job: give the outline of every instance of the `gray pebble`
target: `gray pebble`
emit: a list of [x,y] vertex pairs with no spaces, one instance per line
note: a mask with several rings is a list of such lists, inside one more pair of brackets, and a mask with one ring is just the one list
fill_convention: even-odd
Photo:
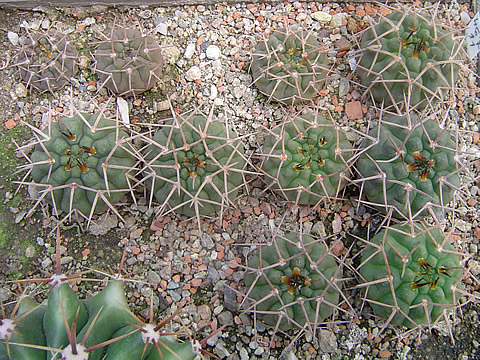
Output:
[[227,310],[233,311],[237,311],[237,309],[236,294],[234,290],[227,286],[225,286],[224,289],[224,305]]
[[468,12],[462,11],[460,14],[460,18],[465,25],[468,25],[470,23],[471,19],[470,14],[469,16]]
[[214,248],[215,244],[211,237],[205,234],[204,234],[201,239],[201,242],[202,246],[208,250],[210,250]]
[[209,266],[207,272],[208,270],[208,278],[212,283],[216,283],[219,278],[219,274],[217,270],[212,266]]
[[167,24],[163,23],[160,23],[156,26],[155,31],[163,35],[167,35],[168,31],[168,29]]
[[150,18],[152,14],[151,10],[146,9],[146,10],[141,11],[138,15],[140,17],[144,19],[146,19]]
[[47,258],[41,262],[41,267],[44,269],[48,268],[51,264],[52,266],[52,262],[50,258]]
[[179,288],[179,284],[173,281],[169,281],[167,284],[167,289],[170,290],[171,290]]
[[169,291],[168,293],[172,299],[174,301],[172,302],[177,302],[181,300],[182,299],[181,294],[175,291]]
[[229,311],[222,311],[217,317],[219,324],[222,325],[226,324],[229,325],[233,324],[233,316],[231,312]]
[[150,271],[147,272],[146,279],[149,282],[156,284],[160,283],[161,279],[158,273],[150,270]]
[[14,33],[15,32],[8,31],[7,35],[8,39],[11,43],[11,44],[15,46],[18,45],[19,41],[19,37],[18,34]]
[[32,258],[35,254],[35,250],[33,246],[30,246],[29,248],[28,246],[25,252],[25,256],[28,258]]

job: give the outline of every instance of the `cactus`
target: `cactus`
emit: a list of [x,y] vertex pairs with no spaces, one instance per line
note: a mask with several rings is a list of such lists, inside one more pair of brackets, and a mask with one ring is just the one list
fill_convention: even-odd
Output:
[[393,105],[398,113],[402,103],[406,102],[407,107],[425,108],[430,102],[445,100],[447,91],[455,85],[460,65],[457,55],[460,48],[453,38],[451,32],[444,30],[429,14],[421,14],[415,9],[395,9],[388,16],[382,16],[378,24],[372,24],[363,34],[361,44],[361,57],[357,69],[363,84],[368,87],[376,101],[387,106]]
[[316,39],[316,34],[299,29],[288,28],[283,30],[277,30],[271,34],[268,39],[264,39],[258,43],[252,56],[251,70],[254,82],[259,91],[272,99],[285,104],[292,105],[311,100],[324,85],[328,70],[326,52]]
[[440,320],[442,316],[446,317],[446,312],[455,308],[462,289],[461,281],[463,277],[464,270],[460,263],[461,254],[457,253],[451,244],[450,236],[442,233],[439,229],[425,227],[418,229],[416,236],[410,236],[410,225],[393,225],[382,230],[371,239],[362,256],[362,262],[360,273],[366,282],[360,286],[366,286],[366,300],[372,307],[376,315],[388,319],[390,323],[397,325],[403,325],[410,328],[422,325],[431,325]]
[[129,173],[135,169],[136,161],[135,152],[130,143],[130,139],[125,131],[114,121],[106,118],[101,114],[78,113],[71,117],[62,117],[57,121],[50,123],[45,133],[32,127],[38,139],[33,152],[22,170],[28,170],[31,175],[33,182],[23,184],[32,185],[40,189],[40,196],[39,201],[45,198],[53,206],[55,214],[59,214],[60,210],[70,213],[74,210],[89,218],[95,213],[105,212],[109,207],[120,216],[113,207],[132,188],[130,183],[133,178]]
[[326,318],[331,316],[339,301],[340,286],[336,283],[343,273],[323,241],[315,239],[310,236],[288,233],[283,236],[275,232],[270,245],[260,247],[250,259],[248,265],[249,272],[245,275],[245,282],[247,289],[247,296],[254,301],[253,309],[267,325],[277,326],[283,330],[305,326],[314,328]]
[[379,208],[386,212],[389,208],[393,208],[394,216],[407,219],[422,218],[429,214],[429,210],[438,216],[442,215],[444,208],[452,199],[456,190],[460,185],[459,171],[461,167],[457,162],[456,144],[451,138],[449,132],[440,128],[435,120],[431,119],[422,120],[418,115],[413,114],[408,116],[384,116],[377,127],[372,129],[369,133],[371,140],[366,140],[363,145],[366,151],[359,158],[357,162],[357,168],[363,179],[363,190],[370,203],[376,204]]
[[243,155],[243,145],[240,139],[232,137],[232,133],[222,122],[213,119],[213,111],[207,116],[197,112],[179,115],[169,120],[158,130],[146,152],[145,178],[149,185],[152,194],[163,207],[168,205],[173,211],[190,216],[209,215],[232,204],[239,190],[244,185],[243,174],[246,161]]
[[343,131],[337,126],[333,120],[329,120],[323,115],[317,112],[293,116],[288,114],[282,123],[273,129],[265,138],[262,157],[265,158],[261,168],[266,173],[266,178],[275,191],[282,193],[289,200],[301,204],[315,204],[325,197],[336,197],[345,185],[344,179],[349,176],[349,166],[348,162],[352,154],[352,147]]
[[145,36],[138,30],[133,28],[117,27],[113,26],[108,35],[104,35],[105,40],[99,41],[97,48],[94,54],[95,61],[95,70],[104,86],[119,96],[134,96],[144,92],[152,88],[161,77],[163,70],[163,59],[160,47],[153,37],[149,36]]
[[66,85],[70,80],[77,73],[78,69],[76,62],[77,58],[77,52],[75,47],[68,37],[58,32],[47,31],[43,33],[34,33],[27,38],[19,51],[15,56],[14,61],[21,79],[27,86],[42,92],[58,90]]

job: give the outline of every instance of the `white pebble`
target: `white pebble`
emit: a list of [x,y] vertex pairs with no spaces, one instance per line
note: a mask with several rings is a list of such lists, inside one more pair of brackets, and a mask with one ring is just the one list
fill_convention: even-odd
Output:
[[209,95],[210,100],[212,100],[216,99],[217,95],[218,95],[218,91],[216,86],[213,83],[211,86],[210,93],[210,97]]
[[329,23],[332,19],[332,15],[322,11],[318,11],[311,14],[311,16],[312,18],[322,23]]
[[206,50],[206,55],[208,59],[214,60],[219,59],[219,58],[221,54],[220,50],[217,46],[213,45],[210,45]]
[[332,28],[337,28],[342,26],[343,22],[344,14],[340,13],[338,14],[336,14],[333,16],[331,18],[330,24]]
[[470,23],[471,19],[470,14],[469,16],[468,12],[462,11],[460,14],[460,18],[465,25],[468,25]]
[[17,44],[18,46],[19,38],[18,34],[10,31],[7,34],[7,36],[12,45],[16,46]]
[[188,44],[185,50],[184,57],[187,59],[191,59],[193,56],[195,52],[195,45],[190,43],[191,44]]
[[168,30],[167,26],[168,25],[164,23],[160,23],[156,26],[155,31],[163,35],[167,35]]
[[193,66],[186,72],[185,79],[188,81],[195,81],[201,79],[201,71],[199,67],[197,66]]

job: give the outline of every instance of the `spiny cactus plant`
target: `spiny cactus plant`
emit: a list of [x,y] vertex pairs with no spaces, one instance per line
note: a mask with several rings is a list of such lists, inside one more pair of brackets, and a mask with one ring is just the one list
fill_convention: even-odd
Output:
[[145,179],[149,185],[152,194],[163,207],[169,206],[173,211],[190,216],[210,215],[231,205],[244,183],[243,175],[246,162],[242,141],[219,120],[214,119],[213,108],[209,115],[205,115],[197,111],[175,116],[164,124],[149,142],[145,157],[146,165],[144,169]]
[[274,233],[271,243],[265,246],[261,245],[248,262],[248,271],[245,277],[245,284],[247,288],[246,297],[253,300],[253,304],[249,309],[253,311],[267,324],[285,330],[297,327],[312,330],[326,318],[332,315],[333,311],[338,306],[341,290],[341,284],[337,283],[342,275],[342,270],[323,241],[310,236],[293,233],[280,234]]
[[33,280],[25,280],[21,282],[37,281],[48,282],[52,287],[45,303],[39,304],[29,297],[22,297],[15,307],[10,318],[0,319],[0,358],[7,360],[34,360],[47,359],[82,360],[129,360],[133,359],[144,360],[192,360],[200,353],[209,353],[202,351],[200,342],[179,342],[176,336],[180,334],[166,331],[165,326],[181,311],[182,305],[170,316],[157,324],[153,324],[153,308],[150,309],[150,323],[144,323],[130,311],[124,293],[124,281],[116,279],[108,280],[107,286],[94,296],[81,300],[68,283],[72,279],[79,279],[74,276],[66,276],[60,273],[60,236],[57,228],[56,272],[49,279]]
[[134,28],[118,27],[113,25],[108,35],[103,35],[104,40],[97,42],[97,46],[94,56],[96,61],[94,67],[103,85],[114,93],[120,96],[134,96],[150,89],[156,84],[157,80],[161,78],[163,70],[163,59],[160,47],[152,36],[144,36],[141,31]]
[[78,71],[77,62],[77,52],[73,42],[69,40],[67,36],[59,32],[47,31],[46,32],[29,34],[14,59],[20,78],[27,86],[35,89],[41,92],[57,90],[65,86]]
[[345,180],[349,175],[349,160],[352,156],[353,149],[344,132],[332,119],[328,119],[329,115],[324,115],[318,112],[313,113],[286,115],[283,121],[268,134],[265,138],[262,155],[263,160],[262,169],[270,186],[291,201],[301,204],[315,204],[325,197],[336,197],[346,184]]
[[393,105],[399,113],[402,104],[419,109],[425,108],[430,102],[441,101],[445,100],[447,92],[455,86],[461,62],[458,54],[461,48],[452,37],[452,32],[444,29],[435,17],[425,13],[419,12],[417,8],[403,8],[401,9],[392,9],[390,15],[382,16],[377,24],[373,24],[363,33],[360,47],[361,57],[357,68],[363,84],[370,90],[376,101],[387,106]]
[[251,70],[254,82],[259,91],[266,95],[270,99],[289,105],[297,104],[311,100],[323,86],[328,72],[328,64],[325,48],[319,44],[316,38],[316,33],[290,27],[284,29],[278,29],[270,35],[268,39],[264,38],[257,45],[252,56]]
[[424,225],[418,229],[415,236],[410,235],[411,230],[409,224],[391,226],[382,230],[369,241],[362,257],[362,263],[359,270],[365,282],[361,286],[366,288],[365,298],[378,316],[388,319],[389,323],[406,326],[410,328],[425,325],[430,326],[446,317],[447,312],[456,308],[459,297],[463,292],[462,280],[464,273],[464,269],[461,265],[460,261],[463,255],[455,250],[451,243],[450,234],[445,234],[437,228],[428,228]]
[[436,120],[430,118],[424,119],[414,114],[404,116],[392,116],[386,115],[381,118],[378,126],[369,131],[370,139],[366,139],[363,145],[365,151],[359,158],[356,166],[363,179],[363,191],[369,202],[375,204],[382,210],[386,212],[391,208],[395,217],[411,220],[423,218],[429,214],[442,215],[446,206],[452,199],[456,190],[460,185],[459,172],[462,168],[457,152],[455,142],[448,131],[440,128]]
[[75,210],[89,219],[95,213],[103,212],[109,208],[121,217],[112,205],[119,202],[123,196],[132,189],[133,175],[129,174],[135,170],[136,162],[136,151],[132,146],[129,136],[116,121],[105,118],[102,113],[93,114],[77,112],[71,117],[62,116],[58,121],[51,120],[44,132],[32,127],[34,134],[37,138],[33,152],[29,157],[22,151],[29,163],[20,169],[27,171],[26,177],[30,174],[33,182],[20,182],[24,184],[36,187],[40,194],[37,204],[45,198],[53,207],[54,213],[59,214],[61,210],[70,213]]

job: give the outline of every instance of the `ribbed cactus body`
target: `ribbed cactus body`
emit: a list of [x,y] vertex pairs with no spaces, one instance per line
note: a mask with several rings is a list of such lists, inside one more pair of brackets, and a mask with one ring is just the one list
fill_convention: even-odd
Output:
[[[273,245],[264,246],[249,259],[248,266],[254,270],[245,274],[245,281],[248,291],[249,298],[258,302],[255,307],[256,313],[269,325],[276,326],[281,311],[285,314],[280,323],[280,328],[284,330],[294,328],[296,323],[302,328],[306,322],[318,324],[331,315],[334,307],[338,304],[339,291],[334,285],[337,278],[342,277],[340,272],[333,256],[329,254],[324,244],[307,235],[301,236],[293,233],[289,233],[284,236],[277,235],[273,240]],[[316,301],[320,299],[325,301]]]
[[458,62],[455,58],[458,47],[449,31],[443,29],[440,24],[426,14],[419,14],[409,10],[402,11],[398,10],[380,19],[379,23],[370,27],[363,35],[361,45],[362,56],[357,69],[364,85],[369,87],[376,101],[387,106],[401,103],[408,99],[409,105],[419,108],[423,108],[428,105],[429,101],[441,100],[445,99],[446,92],[454,86],[457,78],[459,67]]
[[49,31],[44,33],[31,35],[25,42],[15,58],[17,68],[21,79],[27,86],[42,92],[48,91],[52,92],[65,86],[78,71],[77,62],[77,50],[71,41],[64,35],[58,32],[53,32]]
[[371,239],[372,245],[368,246],[362,256],[362,262],[366,263],[360,268],[360,272],[366,282],[378,282],[368,286],[367,298],[376,315],[388,319],[395,310],[395,315],[392,320],[393,324],[412,327],[424,324],[432,324],[441,317],[444,311],[452,309],[457,303],[459,295],[455,293],[455,289],[462,289],[461,279],[464,271],[459,262],[459,256],[446,236],[436,228],[430,229],[413,237],[407,235],[410,231],[410,225],[395,225],[390,229],[381,231]]
[[335,197],[345,185],[344,178],[349,175],[347,162],[351,155],[349,151],[352,147],[345,135],[333,121],[320,114],[307,113],[293,117],[287,116],[284,121],[265,137],[262,156],[264,160],[262,168],[266,175],[266,181],[273,184],[273,189],[282,194],[289,200],[302,204],[316,204],[323,196]]
[[180,116],[167,122],[155,135],[146,157],[148,170],[150,174],[149,183],[157,201],[163,204],[167,203],[175,211],[189,216],[198,215],[210,215],[216,211],[231,204],[237,195],[239,189],[244,182],[242,172],[245,162],[243,155],[243,146],[240,140],[232,138],[233,132],[227,131],[226,127],[222,122],[208,120],[206,116],[192,113]]
[[364,142],[364,146],[368,150],[358,159],[357,168],[365,180],[363,190],[369,201],[378,204],[380,208],[386,211],[386,205],[394,208],[394,216],[408,218],[423,217],[428,214],[427,206],[440,215],[443,206],[447,205],[452,199],[456,188],[461,184],[457,169],[455,142],[451,138],[449,132],[441,129],[434,120],[421,121],[416,115],[410,115],[410,124],[407,116],[400,116],[384,117],[380,126],[371,130],[369,135],[379,140],[373,144],[368,140]]
[[[47,198],[57,209],[68,212],[75,209],[87,216],[92,212],[97,213],[105,211],[108,207],[102,197],[112,204],[119,202],[129,189],[127,174],[135,164],[136,160],[129,151],[130,147],[129,142],[121,143],[129,136],[115,122],[95,114],[80,113],[72,117],[63,117],[57,122],[51,122],[48,139],[36,145],[31,157],[33,167],[31,174],[33,181],[41,185],[40,190],[49,191]],[[50,189],[42,185],[51,185]]]
[[161,49],[153,37],[149,36],[143,36],[139,30],[123,28],[111,29],[109,38],[99,43],[94,55],[96,61],[95,70],[102,82],[102,86],[105,86],[114,93],[121,96],[134,96],[152,88],[161,77],[163,69],[163,58],[161,53]]
[[301,30],[286,29],[288,30],[278,30],[271,34],[268,39],[259,42],[253,53],[251,68],[254,83],[259,90],[271,99],[287,104],[296,104],[307,101],[315,97],[325,82],[328,67],[325,49],[317,42],[315,33]]

